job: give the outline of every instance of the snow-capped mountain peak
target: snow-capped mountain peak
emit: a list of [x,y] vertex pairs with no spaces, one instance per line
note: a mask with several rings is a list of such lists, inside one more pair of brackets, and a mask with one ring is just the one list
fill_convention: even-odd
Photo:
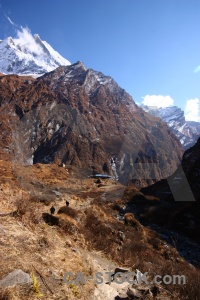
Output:
[[0,40],[0,72],[6,74],[13,74],[26,75],[30,74],[33,75],[38,76],[51,71],[60,66],[66,66],[72,64],[64,58],[56,51],[45,41],[41,40],[38,34],[33,35],[27,30],[23,28],[23,31],[18,33],[18,37],[16,38],[9,37],[4,40]]
[[198,122],[196,122],[196,126],[190,126],[190,122],[187,122],[185,119],[184,111],[180,110],[182,109],[176,106],[164,107],[157,108],[159,107],[155,107],[144,105],[143,104],[139,106],[144,110],[150,114],[154,116],[159,117],[168,124],[168,125],[174,132],[179,139],[185,150],[186,149],[187,149],[195,144],[200,134],[200,130],[199,128],[200,126]]

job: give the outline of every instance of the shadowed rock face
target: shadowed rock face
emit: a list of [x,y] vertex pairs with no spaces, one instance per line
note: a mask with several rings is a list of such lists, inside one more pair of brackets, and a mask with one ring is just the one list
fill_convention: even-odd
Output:
[[[168,212],[167,219],[162,223],[171,227],[169,228],[177,229],[183,232],[197,241],[200,242],[199,229],[200,231],[200,181],[200,137],[196,144],[185,152],[183,158],[181,164],[173,174],[167,179],[159,181],[151,186],[144,188],[140,191],[147,195],[152,195],[157,197],[161,200],[159,204],[164,205]],[[164,212],[163,208],[160,212],[161,219]],[[156,222],[155,217],[154,220]]]
[[[115,158],[115,169],[121,182],[126,183],[130,180],[141,185],[145,185],[167,176],[175,170],[182,155],[182,148],[180,142],[166,124],[159,119],[149,115],[136,105],[132,98],[121,88],[117,84],[112,78],[105,76],[101,73],[86,68],[83,63],[79,62],[71,66],[61,67],[37,79],[29,77],[22,77],[15,75],[0,76],[0,112],[1,116],[0,131],[2,137],[0,147],[0,158],[17,161],[22,164],[43,163],[63,163],[75,165],[91,172],[91,166],[95,167],[95,171],[101,173],[105,162],[110,167],[110,158]],[[113,174],[111,166],[109,173]]]
[[[167,179],[162,180],[157,182],[151,186],[147,187],[142,190],[145,194],[151,194],[157,196],[162,200],[175,200],[171,188],[176,189],[178,194],[182,196],[182,201],[187,202],[195,199],[198,202],[200,202],[200,184],[199,180],[200,174],[200,137],[196,144],[185,152],[183,156],[181,164],[172,175]],[[194,198],[192,199],[187,197],[189,197],[189,193],[188,188],[185,184],[186,179],[189,184],[189,190],[193,190],[192,191]],[[179,196],[179,201],[181,200]]]

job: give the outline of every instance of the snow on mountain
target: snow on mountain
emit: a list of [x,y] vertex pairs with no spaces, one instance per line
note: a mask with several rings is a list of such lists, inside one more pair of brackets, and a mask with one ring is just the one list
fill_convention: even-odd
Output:
[[[187,122],[185,119],[184,113],[181,109],[176,106],[165,107],[163,108],[159,108],[156,106],[147,106],[142,104],[140,107],[147,112],[154,116],[159,117],[168,124],[168,125],[173,131],[179,139],[185,150],[186,149],[187,149],[195,144],[197,140],[200,135],[200,130],[198,131],[195,126],[190,126],[190,122]],[[199,126],[200,128],[200,124],[198,122]]]
[[200,122],[192,121],[186,121],[186,122],[191,129],[192,127],[193,132],[200,136]]
[[55,69],[60,66],[64,66],[71,65],[69,61],[64,58],[56,51],[45,41],[41,40],[38,34],[32,35],[27,29],[23,29],[18,35],[18,37],[14,39],[9,37],[4,40],[0,40],[0,72],[7,74],[29,75],[33,75],[38,76],[51,71]]

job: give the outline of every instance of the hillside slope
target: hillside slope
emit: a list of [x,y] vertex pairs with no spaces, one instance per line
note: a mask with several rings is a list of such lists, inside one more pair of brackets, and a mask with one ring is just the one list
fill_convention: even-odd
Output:
[[[22,77],[15,75],[0,76],[0,106],[1,124],[0,129],[2,137],[0,148],[2,158],[17,161],[23,164],[30,164],[39,162],[46,163],[56,162],[58,164],[62,163],[71,164],[84,169],[90,174],[92,165],[98,173],[107,170],[113,175],[113,169],[116,169],[115,175],[119,178],[121,182],[126,183],[130,180],[142,186],[154,182],[171,174],[176,168],[182,156],[182,147],[176,136],[170,131],[166,124],[159,119],[149,115],[136,105],[132,98],[111,78],[100,73],[86,68],[83,63],[79,62],[71,66],[61,67],[37,79]],[[115,165],[110,166],[112,157]]]
[[[25,300],[48,299],[73,300],[77,299],[106,300],[128,299],[127,292],[131,289],[139,294],[141,299],[171,300],[175,298],[179,300],[198,299],[199,295],[198,283],[200,276],[199,271],[192,266],[169,244],[159,235],[150,229],[143,226],[132,216],[132,222],[126,224],[123,218],[119,220],[119,210],[126,206],[131,190],[124,190],[124,186],[111,180],[107,180],[100,186],[92,179],[81,177],[78,169],[69,167],[65,168],[59,167],[55,164],[36,164],[32,166],[24,166],[0,160],[0,218],[1,222],[0,231],[0,255],[1,259],[0,280],[0,298],[8,300]],[[130,284],[124,281],[124,284],[108,283],[108,277],[105,272],[114,272],[117,268],[123,270],[148,272],[148,282],[152,281],[155,275],[169,275],[184,274],[188,280],[185,285],[175,284]],[[20,269],[32,278],[33,283],[5,287],[1,287],[2,281],[11,271]],[[86,284],[66,284],[63,279],[65,272],[73,272],[75,277],[80,271],[86,280]],[[95,272],[102,272],[104,282],[100,285],[95,283]],[[48,213],[52,204],[56,210],[53,216]],[[122,198],[118,198],[121,191],[125,192]],[[13,284],[8,279],[7,284]],[[66,207],[66,200],[70,202]],[[86,279],[92,276],[93,280]]]
[[155,222],[160,222],[164,225],[177,229],[200,242],[199,234],[200,226],[200,183],[199,179],[200,173],[200,140],[199,138],[196,144],[185,152],[180,166],[177,169],[169,178],[159,181],[153,185],[141,190],[145,195],[152,195],[161,200],[160,207],[159,204],[152,214],[149,215],[150,220],[152,217]]

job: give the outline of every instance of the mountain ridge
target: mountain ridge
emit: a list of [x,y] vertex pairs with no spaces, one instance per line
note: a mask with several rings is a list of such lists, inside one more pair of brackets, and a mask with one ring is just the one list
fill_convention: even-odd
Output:
[[[14,153],[12,159],[20,161],[24,164],[37,163],[59,163],[71,164],[89,171],[93,165],[97,172],[102,172],[103,165],[107,164],[109,171],[112,172],[110,165],[110,159],[115,156],[117,173],[121,182],[126,183],[134,178],[137,183],[142,186],[169,175],[176,168],[183,153],[180,143],[164,122],[149,115],[136,105],[131,96],[123,89],[111,78],[91,69],[87,69],[83,63],[77,62],[76,64],[58,67],[57,69],[38,78],[29,80],[16,75],[9,75],[0,77],[0,84],[2,91],[0,98],[2,119],[1,132],[6,131],[9,138],[11,130],[14,140],[10,138],[11,146],[7,140],[2,141],[3,155]],[[10,112],[9,120],[5,110]],[[14,126],[9,129],[11,122]],[[6,147],[10,147],[7,153]]]
[[176,106],[164,107],[148,106],[143,104],[139,106],[147,112],[154,116],[159,117],[168,124],[169,128],[174,132],[179,139],[185,150],[186,150],[195,144],[197,140],[200,135],[200,123],[196,122],[196,126],[191,122],[185,120],[184,111],[182,111],[182,109]]

